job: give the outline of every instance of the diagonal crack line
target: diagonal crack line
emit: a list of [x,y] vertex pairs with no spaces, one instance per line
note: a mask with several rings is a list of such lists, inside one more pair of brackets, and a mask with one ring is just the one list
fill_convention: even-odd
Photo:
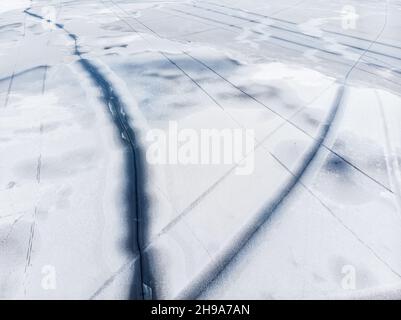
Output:
[[10,79],[9,84],[6,95],[5,104],[4,102],[4,107],[7,107],[9,99],[11,92],[12,87],[15,75],[15,74],[14,70]]
[[212,283],[226,268],[242,250],[260,228],[285,201],[291,192],[309,167],[311,163],[320,149],[323,142],[326,138],[342,101],[345,89],[344,86],[340,86],[338,90],[337,95],[332,107],[327,124],[322,127],[317,143],[315,143],[307,155],[306,155],[302,164],[292,176],[293,176],[283,188],[279,195],[264,209],[260,211],[250,224],[244,227],[233,244],[213,261],[205,271],[200,273],[197,278],[180,293],[178,299],[196,299],[206,290],[208,285]]
[[[199,204],[223,181],[236,169],[241,161],[246,158],[250,154],[246,154],[238,163],[233,166],[228,170],[213,183],[204,191],[199,195],[184,209],[155,236],[158,237],[165,233],[169,230],[179,221],[195,208]],[[262,147],[264,142],[286,124],[286,122],[284,122],[279,125],[273,130],[259,141],[257,141],[255,148],[252,152],[254,152],[261,147]],[[291,116],[290,119],[293,118],[305,109],[307,105],[311,103],[317,99],[327,90],[334,84],[332,83],[326,88],[316,97],[306,105],[302,107]]]
[[[225,8],[233,11],[237,11],[245,13],[249,15],[257,16],[265,19],[269,19],[277,21],[285,24],[297,26],[299,23],[279,18],[272,16],[276,13],[272,13],[271,15],[267,15],[249,11],[240,8],[232,7],[226,5],[218,4],[211,2],[204,1],[201,3],[204,3],[217,7]],[[357,36],[349,34],[339,32],[326,29],[320,29],[324,32],[341,36],[348,38],[359,40],[367,42],[371,42],[371,40]],[[377,41],[377,43],[383,46],[391,47],[396,49],[400,49],[401,51],[401,47],[392,44],[386,43],[379,41]]]
[[89,297],[89,300],[93,300],[97,298],[105,289],[111,285],[118,276],[122,274],[126,271],[134,267],[136,261],[140,258],[138,254],[125,263],[114,273]]
[[6,77],[0,78],[0,82],[15,78],[16,77],[23,75],[30,72],[46,68],[50,67],[47,65],[40,65],[35,67],[34,67],[18,72],[13,72],[12,75]]
[[[267,105],[244,90],[223,76],[208,65],[202,61],[194,57],[187,52],[183,53],[208,69],[215,74],[224,81],[231,85],[232,87],[251,99],[260,105],[266,108],[282,119],[287,123],[291,125],[312,139],[316,140],[320,138],[316,138],[300,127],[291,120],[283,116],[272,108]],[[365,176],[391,193],[393,193],[393,191],[382,183],[365,172],[358,167],[350,161],[330,148],[326,144],[322,143],[322,147],[326,149],[331,153],[338,157],[353,168]]]
[[398,162],[397,152],[395,147],[392,141],[388,124],[388,118],[386,117],[382,101],[376,89],[375,91],[376,98],[378,102],[378,107],[380,115],[380,120],[382,128],[385,141],[383,148],[385,155],[386,165],[386,169],[390,183],[390,184],[394,190],[394,194],[397,210],[400,215],[401,213],[401,173],[400,166]]
[[[400,278],[401,278],[401,274],[398,272],[386,261],[368,244],[362,239],[358,235],[355,231],[351,228],[337,215],[334,212],[319,196],[300,179],[299,179],[298,183],[320,203],[338,223],[345,229],[359,242],[364,246],[383,264],[394,274]],[[280,165],[292,175],[294,175],[290,168],[289,168],[273,154],[274,153],[269,152],[276,160]]]
[[[234,15],[211,9],[189,4],[184,5],[196,7],[203,10],[209,11],[223,15],[232,17],[253,23],[263,25],[268,27],[286,32],[294,33],[300,35],[318,40],[323,40],[323,38],[318,36],[311,35],[300,31],[292,30],[284,27],[268,24],[252,19],[248,19],[240,16]],[[332,51],[309,45],[303,42],[302,43],[273,35],[272,34],[271,38],[281,41],[294,44],[295,45],[320,51],[329,54],[338,56],[341,54],[338,52]],[[370,47],[366,50],[370,53],[381,56],[397,60],[401,60],[401,58],[397,56],[389,55],[382,52],[374,51],[370,50]],[[365,49],[358,46],[354,46],[347,43],[340,42],[337,44],[347,47],[363,52]],[[211,19],[206,17],[196,15],[183,11],[176,9],[169,9],[171,10],[178,11],[184,14],[189,15],[195,16],[205,20]],[[235,27],[235,25],[226,23],[215,19],[213,19],[214,22],[225,25],[231,27]],[[326,30],[321,30],[329,34],[331,33],[336,34],[343,36],[347,36],[344,34],[334,32],[330,32]],[[388,64],[384,61],[376,57],[370,57],[384,64]],[[256,34],[261,35],[260,31],[249,29],[249,31]],[[390,71],[396,75],[398,75],[401,71],[395,70],[390,69]],[[382,66],[370,65],[377,68],[381,68]],[[359,40],[370,41],[370,40],[360,38]],[[375,42],[382,45],[385,45],[380,42]],[[363,72],[369,72],[365,70],[361,69]],[[243,27],[237,26],[239,28],[243,29]],[[327,56],[325,59],[330,60]],[[386,79],[384,79],[391,82],[393,81]],[[401,49],[399,46],[395,48]]]
[[344,83],[346,83],[350,75],[362,59],[371,48],[374,44],[376,44],[383,33],[387,25],[388,17],[388,0],[385,0],[385,15],[383,24],[380,30],[375,38],[362,53],[349,70],[345,76],[344,81]]

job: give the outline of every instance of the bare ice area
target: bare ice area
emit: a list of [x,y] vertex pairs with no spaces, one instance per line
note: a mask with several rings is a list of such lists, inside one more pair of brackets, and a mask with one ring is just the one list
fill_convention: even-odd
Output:
[[49,0],[1,0],[0,5],[0,299],[401,299],[401,32],[401,5],[400,1],[246,0],[103,1]]

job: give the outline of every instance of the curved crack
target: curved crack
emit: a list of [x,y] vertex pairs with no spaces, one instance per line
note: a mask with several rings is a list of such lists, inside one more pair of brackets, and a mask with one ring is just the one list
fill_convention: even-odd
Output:
[[[128,222],[133,224],[130,229],[131,234],[129,235],[128,246],[134,255],[138,253],[139,259],[139,272],[137,282],[134,275],[133,285],[130,289],[130,298],[134,298],[145,299],[149,297],[144,280],[144,267],[142,250],[141,245],[142,240],[141,219],[145,205],[145,198],[141,192],[139,175],[142,167],[141,162],[142,158],[136,144],[135,134],[129,124],[129,120],[124,111],[124,106],[119,96],[113,86],[101,72],[98,67],[89,60],[83,57],[83,53],[79,48],[77,35],[70,32],[63,25],[58,23],[53,23],[57,28],[65,32],[67,36],[74,41],[74,50],[73,54],[79,58],[78,62],[81,66],[89,75],[94,84],[100,89],[102,96],[102,100],[110,112],[111,117],[119,132],[122,144],[125,148],[126,158],[127,184],[126,199],[129,217]],[[23,12],[31,16],[41,20],[51,21],[35,13],[31,12],[28,9]],[[139,288],[135,285],[139,284]]]

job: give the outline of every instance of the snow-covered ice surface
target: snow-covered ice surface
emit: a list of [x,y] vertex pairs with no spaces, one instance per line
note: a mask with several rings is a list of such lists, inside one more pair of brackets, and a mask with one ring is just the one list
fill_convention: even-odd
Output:
[[[80,299],[175,298],[232,299],[325,298],[334,299],[401,298],[401,40],[401,4],[397,1],[250,0],[100,1],[11,1],[1,0],[0,11],[0,298]],[[192,129],[200,135],[203,129],[254,129],[254,147],[240,163],[200,164],[152,164],[145,158],[152,145],[147,136],[151,129],[169,130],[172,124],[179,129]],[[253,163],[253,170],[244,176],[235,173],[243,163]]]

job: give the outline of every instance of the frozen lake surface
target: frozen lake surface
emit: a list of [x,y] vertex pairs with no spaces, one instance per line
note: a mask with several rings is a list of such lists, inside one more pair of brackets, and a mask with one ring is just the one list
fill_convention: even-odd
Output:
[[397,299],[401,297],[401,5],[400,1],[247,0],[173,0],[169,1],[73,0],[2,0],[0,10],[0,299],[342,299],[369,298]]

